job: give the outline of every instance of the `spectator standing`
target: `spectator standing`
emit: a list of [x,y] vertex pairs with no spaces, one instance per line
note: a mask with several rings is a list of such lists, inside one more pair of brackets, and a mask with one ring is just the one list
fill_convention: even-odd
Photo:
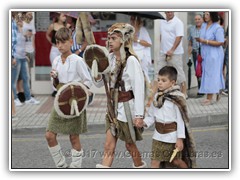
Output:
[[[20,100],[21,103],[25,102],[25,99],[23,87],[23,82],[21,76],[19,76],[17,80],[16,89],[16,90],[18,93],[17,95],[19,100]],[[17,40],[18,27],[16,21],[16,20],[18,16],[19,13],[19,15],[22,13],[14,12],[15,16],[14,14],[15,18],[14,16],[15,20],[15,26],[13,23],[12,27],[14,27],[16,33],[13,33],[12,34],[14,39],[14,35],[15,37]],[[16,53],[15,55],[16,51],[16,45],[17,41],[15,41],[15,47],[12,48],[12,51],[13,49],[15,53],[11,53],[14,54],[15,57]],[[13,61],[13,67],[17,65],[17,62],[15,58]],[[24,19],[24,17],[21,18]],[[17,34],[15,35],[13,34]]]
[[24,95],[26,99],[25,104],[39,104],[40,102],[35,99],[36,98],[31,97],[29,85],[29,79],[28,64],[26,56],[25,47],[25,43],[26,43],[24,34],[23,33],[23,19],[21,14],[18,14],[16,20],[18,28],[17,37],[16,52],[14,56],[16,59],[15,67],[14,65],[12,68],[12,84],[14,96],[14,101],[16,106],[21,106],[22,104],[19,99],[17,95],[16,85],[18,77],[20,75],[23,81],[23,83]]
[[76,38],[76,19],[71,18],[73,19],[72,27],[71,29],[73,30],[72,34],[73,44],[71,48],[72,53],[76,53],[75,54],[81,57],[83,57],[84,50],[86,49],[87,43],[86,39],[83,39],[85,40],[81,43],[83,44],[78,44]]
[[[207,98],[202,102],[202,105],[209,105],[213,103],[213,95],[216,94],[220,94],[220,90],[224,89],[223,65],[224,55],[223,47],[222,47],[224,43],[224,31],[222,27],[218,24],[218,12],[205,12],[204,16],[205,20],[205,23],[203,23],[200,33],[200,38],[196,38],[199,43],[200,41],[201,45],[201,55],[203,59],[202,68],[202,75],[201,86],[199,90],[200,94],[201,93],[207,94]],[[216,101],[220,100],[219,99],[219,95],[217,95]]]
[[26,54],[28,61],[29,68],[30,82],[30,89],[31,87],[31,67],[32,69],[34,65],[35,53],[35,37],[36,31],[35,26],[32,20],[33,19],[33,15],[32,12],[26,12],[23,24],[23,33],[25,37],[26,44],[25,48]]
[[[81,57],[83,57],[84,50],[85,50],[88,44],[87,40],[84,36],[81,43],[78,43],[77,36],[76,23],[77,23],[76,19],[72,18],[73,21],[72,26],[72,32],[73,30],[72,36],[73,40],[73,44],[71,48],[72,52],[80,56]],[[87,13],[87,17],[88,17],[87,19],[90,23],[90,25],[95,25],[96,23],[96,21],[88,11]]]
[[55,35],[57,31],[61,28],[66,26],[66,17],[64,13],[57,13],[57,17],[56,15],[54,22],[49,26],[47,31],[46,33],[46,37],[50,44],[52,45],[50,53],[50,57],[51,65],[52,63],[55,58],[56,57],[61,54],[57,47],[56,46],[56,42]]
[[[54,59],[61,54],[57,47],[56,46],[56,42],[55,35],[58,30],[63,27],[66,27],[66,17],[64,13],[57,13],[57,16],[55,18],[53,23],[49,25],[48,29],[46,33],[46,37],[49,42],[52,46],[51,45],[50,56],[50,61],[52,65]],[[57,92],[56,88],[52,87],[53,89],[52,95],[54,98]]]
[[[203,21],[202,15],[201,14],[197,14],[194,19],[195,21],[195,25],[191,26],[189,30],[189,35],[188,39],[189,43],[189,48],[191,52],[192,57],[194,65],[194,68],[196,71],[197,57],[200,52],[200,43],[196,41],[196,37],[199,37],[200,33],[200,31]],[[198,87],[199,90],[201,83],[201,77],[197,77]],[[198,93],[198,95],[203,95],[199,93]]]
[[225,37],[226,40],[225,43],[226,48],[224,56],[224,66],[226,67],[226,71],[225,84],[225,91],[224,89],[223,94],[228,95],[229,85],[229,31],[227,26],[227,29]]
[[184,52],[184,50],[182,44],[182,38],[184,35],[184,27],[182,22],[179,18],[174,15],[174,12],[165,12],[166,16],[166,20],[162,20],[160,26],[160,41],[161,39],[160,48],[160,59],[158,62],[158,69],[160,69],[165,66],[167,65],[172,66],[176,68],[178,73],[177,84],[179,84],[181,88],[181,92],[187,97],[187,92],[186,79],[185,74],[183,70],[183,65],[182,56]]
[[[17,16],[17,12],[12,12],[11,23],[11,31],[12,29],[11,36],[11,49],[12,47],[11,55],[12,67],[13,69],[16,65],[16,57],[15,59],[16,53],[17,36],[18,29],[15,19],[16,14]],[[12,104],[11,103],[12,109],[12,120],[16,120],[17,119],[16,114],[15,104],[14,100],[13,87],[12,88],[11,94],[12,94],[11,98],[12,98],[11,102]]]
[[131,16],[130,20],[131,24],[135,29],[134,37],[133,41],[133,49],[134,51],[137,55],[141,63],[142,68],[146,78],[147,78],[147,80],[150,84],[150,81],[148,73],[149,66],[150,66],[152,61],[151,56],[151,48],[152,42],[148,32],[147,31],[145,27],[143,27],[143,23],[140,17],[136,16]]

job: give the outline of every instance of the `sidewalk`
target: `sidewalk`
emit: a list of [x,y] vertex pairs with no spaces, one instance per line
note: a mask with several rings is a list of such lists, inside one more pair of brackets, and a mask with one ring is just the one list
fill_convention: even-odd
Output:
[[[196,90],[192,89],[189,92],[189,98],[187,99],[188,111],[190,119],[190,123],[192,127],[200,127],[214,125],[228,125],[228,112],[229,114],[228,105],[228,97],[223,95],[219,102],[213,104],[208,106],[201,106],[201,102],[204,97],[198,98],[194,97],[196,93]],[[31,128],[29,129],[36,128],[45,128],[47,124],[53,105],[54,98],[49,95],[36,95],[35,98],[41,102],[39,105],[26,105],[26,104],[21,107],[16,107],[18,120],[12,121],[12,130]],[[87,113],[88,125],[102,125],[105,123],[106,105],[106,96],[96,94],[93,102],[87,109]]]

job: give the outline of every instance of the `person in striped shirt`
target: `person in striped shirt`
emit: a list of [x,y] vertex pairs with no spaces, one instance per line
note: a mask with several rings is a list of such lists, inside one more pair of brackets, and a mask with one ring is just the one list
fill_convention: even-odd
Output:
[[71,47],[71,49],[72,53],[73,53],[81,57],[83,57],[83,53],[87,45],[87,42],[85,38],[81,44],[79,44],[77,43],[76,36],[76,19],[73,18],[71,19],[72,21],[69,28],[72,30],[72,37],[73,43]]

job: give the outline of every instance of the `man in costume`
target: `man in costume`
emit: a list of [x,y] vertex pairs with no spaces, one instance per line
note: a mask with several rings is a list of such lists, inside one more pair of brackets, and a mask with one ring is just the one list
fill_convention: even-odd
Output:
[[[98,69],[101,68],[101,63],[106,63],[100,55],[96,58],[94,55],[95,61],[91,63],[92,69],[92,73],[95,79],[95,85],[98,87],[105,86],[108,100],[108,108],[106,118],[106,139],[104,149],[104,156],[101,164],[97,164],[95,168],[107,168],[111,167],[114,158],[114,154],[118,138],[124,141],[127,149],[132,157],[133,161],[133,168],[146,168],[146,163],[142,159],[139,151],[136,145],[136,141],[142,140],[142,129],[133,126],[133,121],[143,121],[144,109],[144,76],[139,61],[134,53],[132,49],[132,44],[134,29],[130,24],[120,23],[115,23],[108,30],[108,36],[107,47],[111,53],[107,57],[109,65],[108,71],[98,74]],[[88,65],[88,49],[91,50],[90,46],[85,52],[84,58]],[[94,45],[98,52],[105,52],[104,47],[98,49],[98,46]]]

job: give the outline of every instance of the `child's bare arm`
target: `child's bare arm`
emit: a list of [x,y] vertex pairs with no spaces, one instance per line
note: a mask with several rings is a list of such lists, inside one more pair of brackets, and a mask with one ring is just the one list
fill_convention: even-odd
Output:
[[179,138],[178,138],[176,142],[175,147],[176,148],[180,151],[182,151],[184,147],[183,143],[183,139]]

